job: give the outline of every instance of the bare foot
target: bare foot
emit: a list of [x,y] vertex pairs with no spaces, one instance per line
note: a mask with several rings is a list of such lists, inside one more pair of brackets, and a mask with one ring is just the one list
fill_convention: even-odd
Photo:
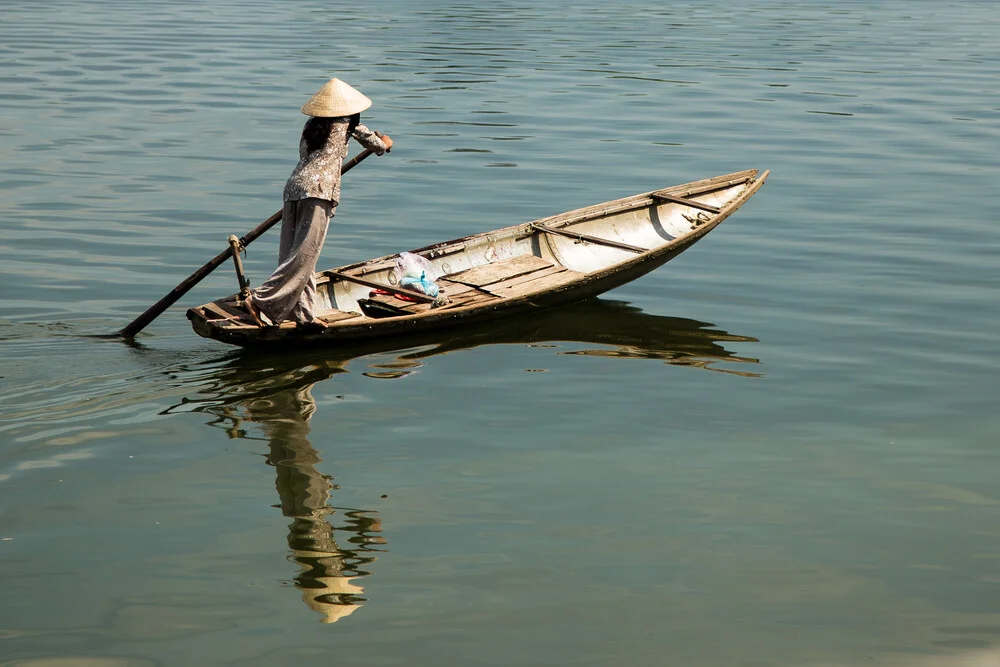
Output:
[[243,308],[248,312],[258,327],[274,326],[268,317],[262,313],[253,301],[252,296],[248,296],[242,303]]

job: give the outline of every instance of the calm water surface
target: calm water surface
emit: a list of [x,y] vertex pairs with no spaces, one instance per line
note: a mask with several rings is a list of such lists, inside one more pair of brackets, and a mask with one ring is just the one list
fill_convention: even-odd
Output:
[[[985,667],[1000,665],[1000,532],[998,196],[1000,5],[973,1],[675,3],[443,2],[318,3],[6,1],[0,31],[0,664],[6,667],[343,664]],[[524,221],[646,190],[748,168],[772,169],[770,181],[746,207],[695,248],[658,271],[592,302],[461,334],[385,345],[248,355],[193,335],[183,309],[236,289],[230,269],[221,269],[147,329],[135,346],[90,336],[117,330],[219,250],[280,207],[280,190],[295,161],[303,100],[335,74],[376,100],[365,122],[394,136],[394,151],[349,173],[323,261],[336,265]],[[274,267],[276,233],[251,245],[246,265],[256,283]]]

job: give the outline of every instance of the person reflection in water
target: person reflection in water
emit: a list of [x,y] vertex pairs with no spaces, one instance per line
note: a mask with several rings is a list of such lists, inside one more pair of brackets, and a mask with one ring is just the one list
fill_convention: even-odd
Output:
[[[293,520],[289,525],[288,542],[291,560],[300,566],[301,571],[294,581],[306,605],[320,614],[324,623],[333,623],[352,613],[366,601],[359,579],[371,573],[361,569],[376,561],[377,546],[386,543],[381,536],[381,522],[376,512],[335,508],[329,504],[331,492],[337,488],[330,477],[317,470],[321,458],[308,439],[310,419],[316,410],[310,384],[304,387],[284,389],[273,394],[243,402],[246,419],[261,424],[269,444],[267,463],[275,468],[281,513]],[[339,546],[335,538],[338,531],[352,534],[348,541],[356,548],[348,549]],[[344,518],[343,524],[335,527],[333,522],[339,511]]]

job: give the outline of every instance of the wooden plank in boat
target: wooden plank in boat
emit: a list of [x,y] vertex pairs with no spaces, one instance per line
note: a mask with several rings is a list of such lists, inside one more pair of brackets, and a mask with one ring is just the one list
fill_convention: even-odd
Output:
[[255,324],[248,324],[240,321],[228,320],[220,320],[212,323],[213,326],[223,330],[247,330],[256,329],[260,328]]
[[328,324],[349,319],[356,318],[362,316],[358,313],[333,309],[321,312],[318,317]]
[[569,270],[561,266],[552,265],[547,269],[542,269],[531,273],[513,277],[507,280],[492,284],[488,288],[489,293],[477,292],[469,292],[452,301],[451,307],[462,307],[472,305],[481,305],[499,299],[511,298],[546,290],[551,289],[576,280],[585,274]]
[[442,277],[435,281],[444,295],[449,298],[453,298],[477,290],[477,288],[470,285],[457,282],[453,282],[447,278]]
[[581,278],[585,274],[569,270],[563,270],[542,275],[531,274],[530,280],[518,281],[491,286],[490,290],[504,298],[513,298],[539,292],[544,292],[569,283]]
[[449,281],[462,283],[476,287],[485,287],[491,284],[553,266],[551,262],[533,255],[521,255],[512,258],[498,261],[446,276]]
[[240,321],[244,320],[252,322],[249,314],[227,304],[220,302],[210,302],[203,306],[207,319],[212,320],[233,320]]
[[256,328],[256,324],[249,320],[234,319],[226,309],[221,307],[216,303],[207,303],[194,311],[199,312],[204,319],[219,329],[243,329]]
[[576,272],[571,271],[560,265],[553,265],[548,268],[539,270],[531,273],[518,276],[493,284],[489,286],[489,291],[497,295],[500,290],[528,283],[553,275],[567,272],[576,275],[581,275]]
[[418,303],[397,298],[390,295],[375,294],[368,297],[370,301],[375,301],[389,306],[409,314],[414,314],[427,311],[431,309],[431,304],[427,303]]
[[228,320],[229,316],[223,311],[214,307],[214,304],[204,304],[204,305],[191,309],[201,317],[207,321],[211,321]]
[[254,323],[252,318],[248,312],[232,303],[233,302],[218,302],[219,308],[229,314],[231,319],[248,323]]
[[548,267],[539,269],[526,274],[522,274],[491,284],[485,288],[474,288],[469,286],[461,285],[466,288],[465,292],[448,294],[451,307],[455,307],[485,303],[502,297],[496,290],[501,287],[509,287],[522,284],[545,276],[568,271],[565,267],[549,263]]

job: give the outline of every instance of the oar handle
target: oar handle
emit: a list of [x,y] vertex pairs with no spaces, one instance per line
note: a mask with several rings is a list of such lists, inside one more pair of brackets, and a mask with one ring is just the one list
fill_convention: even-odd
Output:
[[[227,248],[175,287],[167,294],[125,327],[116,334],[127,339],[132,338],[209,274],[233,255],[232,249]],[[279,210],[238,240],[240,245],[245,248],[281,220],[283,211]],[[341,174],[344,174],[373,153],[372,149],[365,149],[342,166]]]

